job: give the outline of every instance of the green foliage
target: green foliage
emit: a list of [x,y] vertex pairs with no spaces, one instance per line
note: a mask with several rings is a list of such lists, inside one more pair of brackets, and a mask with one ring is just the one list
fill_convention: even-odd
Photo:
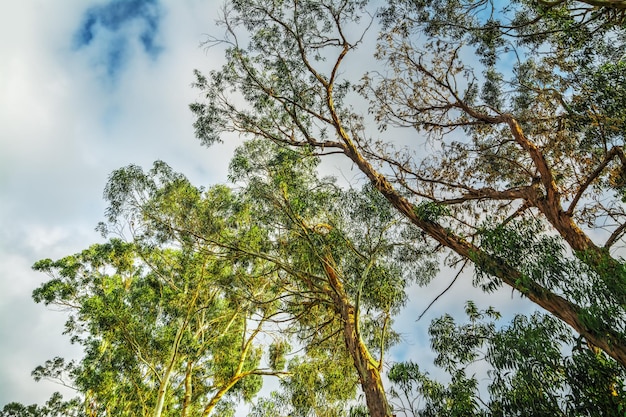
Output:
[[310,349],[308,353],[309,359],[296,358],[290,361],[288,365],[289,375],[281,380],[281,390],[272,392],[269,398],[260,398],[252,409],[250,416],[282,416],[305,417],[314,416],[347,417],[352,408],[346,404],[355,397],[357,378],[352,362],[345,349],[338,346],[329,346],[325,349],[318,346]]
[[251,417],[285,417],[289,415],[289,411],[286,411],[285,400],[278,392],[274,391],[270,393],[270,398],[259,398],[248,415]]
[[[496,257],[502,261],[516,265],[523,276],[520,288],[530,282],[536,282],[549,289],[553,289],[558,286],[568,282],[571,275],[579,273],[579,265],[565,256],[562,240],[556,236],[543,235],[544,227],[540,222],[534,219],[522,219],[517,221],[491,229],[485,227],[481,231],[481,246],[485,252]],[[482,272],[489,272],[478,269],[477,282],[484,279]]]
[[450,208],[445,205],[434,202],[428,201],[424,201],[419,204],[415,206],[415,214],[421,219],[425,221],[429,221],[434,222],[438,221],[441,217],[451,215]]
[[303,362],[296,359],[289,364],[290,377],[280,382],[284,392],[288,396],[289,403],[293,408],[292,412],[294,416],[307,416],[311,414],[318,415],[338,416],[346,402],[354,397],[356,390],[356,377],[351,360],[343,349],[337,349],[337,354],[326,353],[322,356],[317,357],[315,361]]
[[483,345],[495,330],[493,322],[482,323],[483,318],[495,319],[499,318],[499,314],[490,308],[483,312],[477,310],[473,302],[468,300],[465,311],[469,319],[469,323],[458,327],[452,317],[447,314],[440,318],[434,320],[429,329],[431,337],[431,347],[437,354],[435,364],[450,373],[454,372],[460,364],[470,364],[478,358],[477,348]]
[[80,412],[80,401],[78,398],[68,401],[64,401],[61,395],[58,392],[53,394],[49,400],[42,406],[34,405],[25,406],[21,404],[13,402],[5,405],[0,412],[0,417],[81,417],[85,415]]
[[[244,298],[242,291],[256,291],[265,284],[251,280],[261,266],[259,262],[247,262],[241,269],[228,258],[221,257],[210,240],[237,225],[231,191],[219,186],[206,191],[191,186],[188,181],[158,161],[148,174],[133,166],[113,172],[105,193],[111,204],[107,212],[108,224],[101,230],[108,232],[129,228],[133,239],[128,242],[115,238],[56,261],[46,260],[36,263],[34,268],[50,275],[52,279],[33,292],[34,301],[64,307],[70,315],[65,328],[73,341],[83,346],[86,355],[78,362],[67,365],[58,357],[33,372],[36,379],[47,378],[58,379],[63,375],[86,397],[84,413],[101,413],[105,415],[145,415],[173,413],[182,408],[201,410],[221,388],[237,381],[226,394],[249,402],[262,386],[259,366],[263,350],[253,344],[255,336],[261,331],[267,316]],[[193,403],[183,399],[188,389],[193,389]],[[254,317],[258,325],[249,329],[248,320]],[[188,380],[183,386],[175,386],[174,381]],[[155,411],[162,400],[162,411]]]
[[[589,328],[596,332],[601,332],[609,328],[622,330],[626,328],[626,317],[623,310],[625,289],[624,266],[606,254],[599,259],[597,251],[577,253],[575,258],[568,256],[562,239],[558,236],[543,234],[544,226],[535,219],[521,219],[493,229],[485,228],[481,230],[481,241],[483,250],[502,263],[515,264],[522,275],[517,284],[521,289],[533,283],[537,283],[547,290],[564,295],[582,306],[579,315],[580,320]],[[494,271],[479,267],[476,271],[475,282],[488,290],[494,289],[502,283],[493,279]]]
[[[451,382],[446,386],[429,378],[428,374],[421,372],[418,365],[412,362],[394,364],[389,372],[388,377],[392,383],[390,393],[392,397],[399,399],[399,403],[395,405],[396,411],[403,412],[407,415],[424,416],[433,417],[442,415],[457,416],[480,416],[477,394],[477,382],[475,378],[468,378],[463,370],[458,370],[452,375]],[[419,401],[423,405],[420,407],[416,406]]]
[[287,361],[285,355],[291,348],[290,344],[285,340],[280,340],[275,343],[271,344],[269,348],[269,363],[271,368],[275,370],[281,371],[286,367]]
[[[445,385],[432,379],[413,362],[394,364],[388,376],[393,385],[390,392],[397,401],[397,409],[412,415],[428,416],[443,415],[491,416],[516,415],[619,416],[626,400],[625,381],[626,374],[621,366],[594,347],[585,345],[581,338],[574,339],[571,331],[562,323],[551,316],[538,313],[527,316],[517,315],[508,326],[495,325],[500,315],[490,308],[480,312],[473,303],[467,302],[466,311],[469,321],[465,324],[458,324],[448,315],[434,320],[429,330],[432,348],[438,354],[434,362],[451,376],[449,384]],[[481,398],[477,376],[467,377],[468,369],[482,369],[488,372],[488,399]]]

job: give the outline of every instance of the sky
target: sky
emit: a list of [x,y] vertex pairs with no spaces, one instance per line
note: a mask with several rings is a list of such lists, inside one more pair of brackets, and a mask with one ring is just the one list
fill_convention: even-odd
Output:
[[[221,36],[224,30],[216,27],[221,0],[65,0],[57,3],[45,0],[0,1],[0,226],[0,407],[9,402],[42,403],[59,387],[49,382],[34,382],[29,374],[35,367],[56,356],[70,358],[80,356],[80,351],[63,335],[64,313],[33,303],[30,293],[49,277],[31,270],[33,263],[42,258],[57,259],[77,252],[103,239],[94,228],[103,218],[105,206],[102,194],[108,175],[114,170],[132,163],[148,168],[156,160],[163,160],[190,178],[195,185],[208,185],[226,181],[228,163],[235,143],[203,148],[193,134],[193,117],[187,106],[200,94],[191,87],[194,68],[206,71],[218,68],[223,61],[221,50],[201,47],[207,35]],[[397,328],[403,334],[404,344],[393,351],[395,360],[433,361],[425,335],[430,319],[448,311],[460,311],[468,298],[476,298],[481,309],[493,304],[505,312],[527,310],[527,305],[505,289],[495,303],[466,284],[456,286],[437,303],[431,313],[416,323],[415,318],[453,277],[445,272],[433,287],[412,289],[411,301],[397,322]]]
[[59,2],[28,0],[0,3],[0,225],[0,407],[11,400],[27,403],[44,401],[58,387],[45,382],[35,383],[30,376],[31,369],[55,356],[76,355],[80,353],[62,334],[64,315],[32,302],[31,292],[49,277],[31,270],[33,262],[45,258],[59,259],[103,240],[94,228],[103,218],[105,205],[102,194],[108,176],[113,170],[132,163],[148,167],[157,159],[165,160],[175,169],[185,173],[195,183],[225,182],[228,160],[233,146],[201,147],[193,134],[193,118],[187,106],[200,94],[192,88],[193,68],[210,69],[221,63],[221,53],[199,46],[208,33],[214,34],[219,3],[211,0],[109,1],[66,0]]

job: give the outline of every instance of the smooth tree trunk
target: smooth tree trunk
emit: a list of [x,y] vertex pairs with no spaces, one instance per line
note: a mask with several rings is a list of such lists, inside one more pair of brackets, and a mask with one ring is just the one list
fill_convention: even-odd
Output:
[[153,415],[155,417],[161,417],[167,391],[170,379],[177,359],[178,359],[179,347],[186,325],[183,321],[180,326],[175,337],[175,339],[171,349],[170,355],[166,369],[162,377],[158,392],[157,401]]

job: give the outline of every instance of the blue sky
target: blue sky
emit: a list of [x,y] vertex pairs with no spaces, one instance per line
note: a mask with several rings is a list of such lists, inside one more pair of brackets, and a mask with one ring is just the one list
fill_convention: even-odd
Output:
[[117,0],[91,6],[85,11],[74,34],[73,45],[76,52],[89,51],[92,59],[91,65],[104,69],[104,76],[115,80],[138,55],[143,55],[156,61],[163,51],[161,35],[161,22],[165,18],[163,7],[158,0]]
[[[29,0],[0,3],[0,225],[0,334],[0,407],[11,400],[26,403],[43,402],[59,387],[47,382],[35,383],[29,375],[33,368],[54,356],[73,357],[80,353],[62,334],[65,315],[32,303],[31,291],[48,278],[29,269],[35,261],[44,258],[56,259],[79,251],[102,239],[93,228],[102,220],[105,207],[102,192],[108,176],[113,170],[131,163],[148,167],[157,159],[163,160],[201,186],[224,181],[234,141],[206,149],[193,137],[192,116],[187,107],[200,94],[191,88],[194,67],[206,71],[220,66],[223,58],[219,49],[206,49],[199,46],[207,34],[221,35],[224,31],[213,26],[222,2],[211,0],[118,0],[114,1],[66,0],[59,2]],[[448,311],[461,311],[467,298],[477,298],[479,307],[487,307],[487,297],[466,285],[458,285],[435,305],[429,314],[416,324],[415,318],[450,280],[450,274],[444,274],[434,286],[412,289],[412,301],[396,323],[406,343],[394,351],[397,359],[411,359],[421,362],[432,360],[425,333],[431,318]],[[519,305],[505,289],[497,304],[505,311],[516,310]]]

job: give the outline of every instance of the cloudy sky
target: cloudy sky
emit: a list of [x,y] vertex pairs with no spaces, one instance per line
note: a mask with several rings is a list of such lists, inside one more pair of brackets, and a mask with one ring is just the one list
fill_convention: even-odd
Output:
[[[191,88],[193,69],[209,70],[220,65],[223,59],[219,50],[207,50],[199,46],[207,34],[220,35],[222,31],[214,26],[221,0],[66,0],[55,2],[43,0],[1,1],[0,15],[0,407],[11,400],[30,404],[44,401],[59,387],[47,382],[34,383],[30,376],[31,369],[55,356],[71,357],[80,354],[62,334],[64,315],[31,302],[31,291],[48,278],[30,270],[31,264],[42,258],[59,258],[79,251],[102,240],[94,228],[103,217],[102,191],[110,171],[132,163],[147,167],[155,160],[163,159],[198,185],[225,181],[227,165],[233,145],[220,145],[207,150],[193,137],[192,118],[187,105],[196,99],[198,92]],[[449,280],[444,276],[439,285],[426,289],[415,289],[414,300],[398,323],[407,343],[395,351],[398,358],[427,358],[428,339],[423,338],[430,319],[415,323],[416,315]],[[468,295],[466,286],[459,286],[440,301],[430,318],[450,309],[460,309],[467,298],[483,298],[477,290]],[[520,308],[518,303],[511,303],[511,293],[504,291],[499,304],[502,309],[512,311]]]
[[199,47],[207,33],[216,34],[214,24],[220,4],[212,0],[126,1],[65,0],[60,2],[29,0],[0,3],[0,225],[0,407],[8,401],[32,402],[43,401],[56,387],[50,384],[32,382],[30,372],[35,366],[56,355],[76,354],[62,333],[63,316],[31,301],[30,294],[46,277],[29,269],[36,260],[49,257],[55,259],[76,252],[102,239],[93,229],[103,216],[102,191],[111,170],[133,163],[148,167],[156,159],[163,159],[198,183],[224,181],[230,150],[226,147],[203,149],[193,135],[192,118],[187,106],[199,94],[190,87],[194,68],[208,69],[221,63],[221,54]]

